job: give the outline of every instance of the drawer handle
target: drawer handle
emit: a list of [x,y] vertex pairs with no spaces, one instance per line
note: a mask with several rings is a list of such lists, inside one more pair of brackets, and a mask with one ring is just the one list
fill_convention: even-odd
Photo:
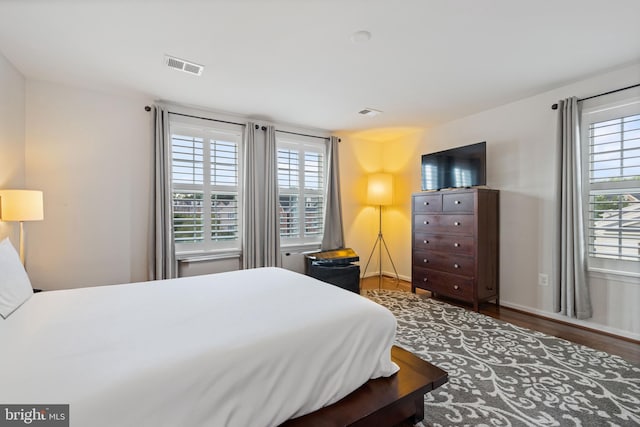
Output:
[[429,221],[424,221],[423,223],[424,225],[428,225],[429,223]]
[[424,240],[423,243],[425,244],[429,244],[429,241],[428,240]]
[[454,285],[453,289],[454,287],[454,290],[458,290],[459,288],[459,286],[458,285]]
[[460,269],[460,265],[456,263],[454,264],[454,268],[458,269],[459,267]]
[[427,277],[423,278],[423,282],[427,282],[429,280],[426,278]]
[[425,207],[426,206],[429,205],[429,202],[424,201],[426,202],[423,203]]
[[454,226],[459,226],[462,224],[458,221],[455,221],[454,224]]
[[460,244],[456,242],[455,244],[454,242],[454,247],[460,247]]
[[423,259],[424,264],[425,263],[428,263],[429,262],[428,259]]
[[458,205],[462,203],[458,200],[456,200],[455,199],[454,204]]

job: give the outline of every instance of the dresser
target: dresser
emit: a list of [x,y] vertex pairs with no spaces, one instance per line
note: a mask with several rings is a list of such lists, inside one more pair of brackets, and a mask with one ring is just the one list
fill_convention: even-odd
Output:
[[441,295],[468,303],[477,311],[481,302],[495,299],[499,304],[499,236],[498,232],[499,216],[499,194],[497,190],[474,188],[416,193],[412,195],[412,293],[418,288],[431,291],[434,296]]

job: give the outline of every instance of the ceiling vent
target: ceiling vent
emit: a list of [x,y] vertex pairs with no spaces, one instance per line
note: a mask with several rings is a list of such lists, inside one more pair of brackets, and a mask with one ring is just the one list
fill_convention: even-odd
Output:
[[203,72],[204,66],[191,62],[174,57],[165,54],[165,63],[168,67],[188,73],[200,76]]
[[377,110],[369,108],[365,108],[365,109],[359,111],[358,113],[362,115],[369,116],[374,116],[378,115],[382,113],[382,111]]

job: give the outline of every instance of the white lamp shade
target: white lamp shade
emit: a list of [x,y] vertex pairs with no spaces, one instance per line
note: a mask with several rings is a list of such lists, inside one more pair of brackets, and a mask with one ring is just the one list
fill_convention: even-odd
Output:
[[43,192],[36,190],[0,190],[0,220],[5,221],[36,221],[44,219],[43,210]]
[[392,174],[382,173],[368,175],[368,195],[367,200],[370,205],[391,205],[393,197],[393,178]]

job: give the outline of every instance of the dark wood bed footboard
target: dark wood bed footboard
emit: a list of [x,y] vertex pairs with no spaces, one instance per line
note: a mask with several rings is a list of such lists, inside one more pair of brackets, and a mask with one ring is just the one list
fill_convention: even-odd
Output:
[[336,403],[309,414],[286,422],[281,426],[286,427],[304,426],[308,427],[377,426],[386,426],[411,425],[420,421],[424,418],[424,394],[447,382],[447,373],[401,348],[394,346],[391,352],[392,360],[401,368],[397,373],[389,377],[370,380],[358,389]]

